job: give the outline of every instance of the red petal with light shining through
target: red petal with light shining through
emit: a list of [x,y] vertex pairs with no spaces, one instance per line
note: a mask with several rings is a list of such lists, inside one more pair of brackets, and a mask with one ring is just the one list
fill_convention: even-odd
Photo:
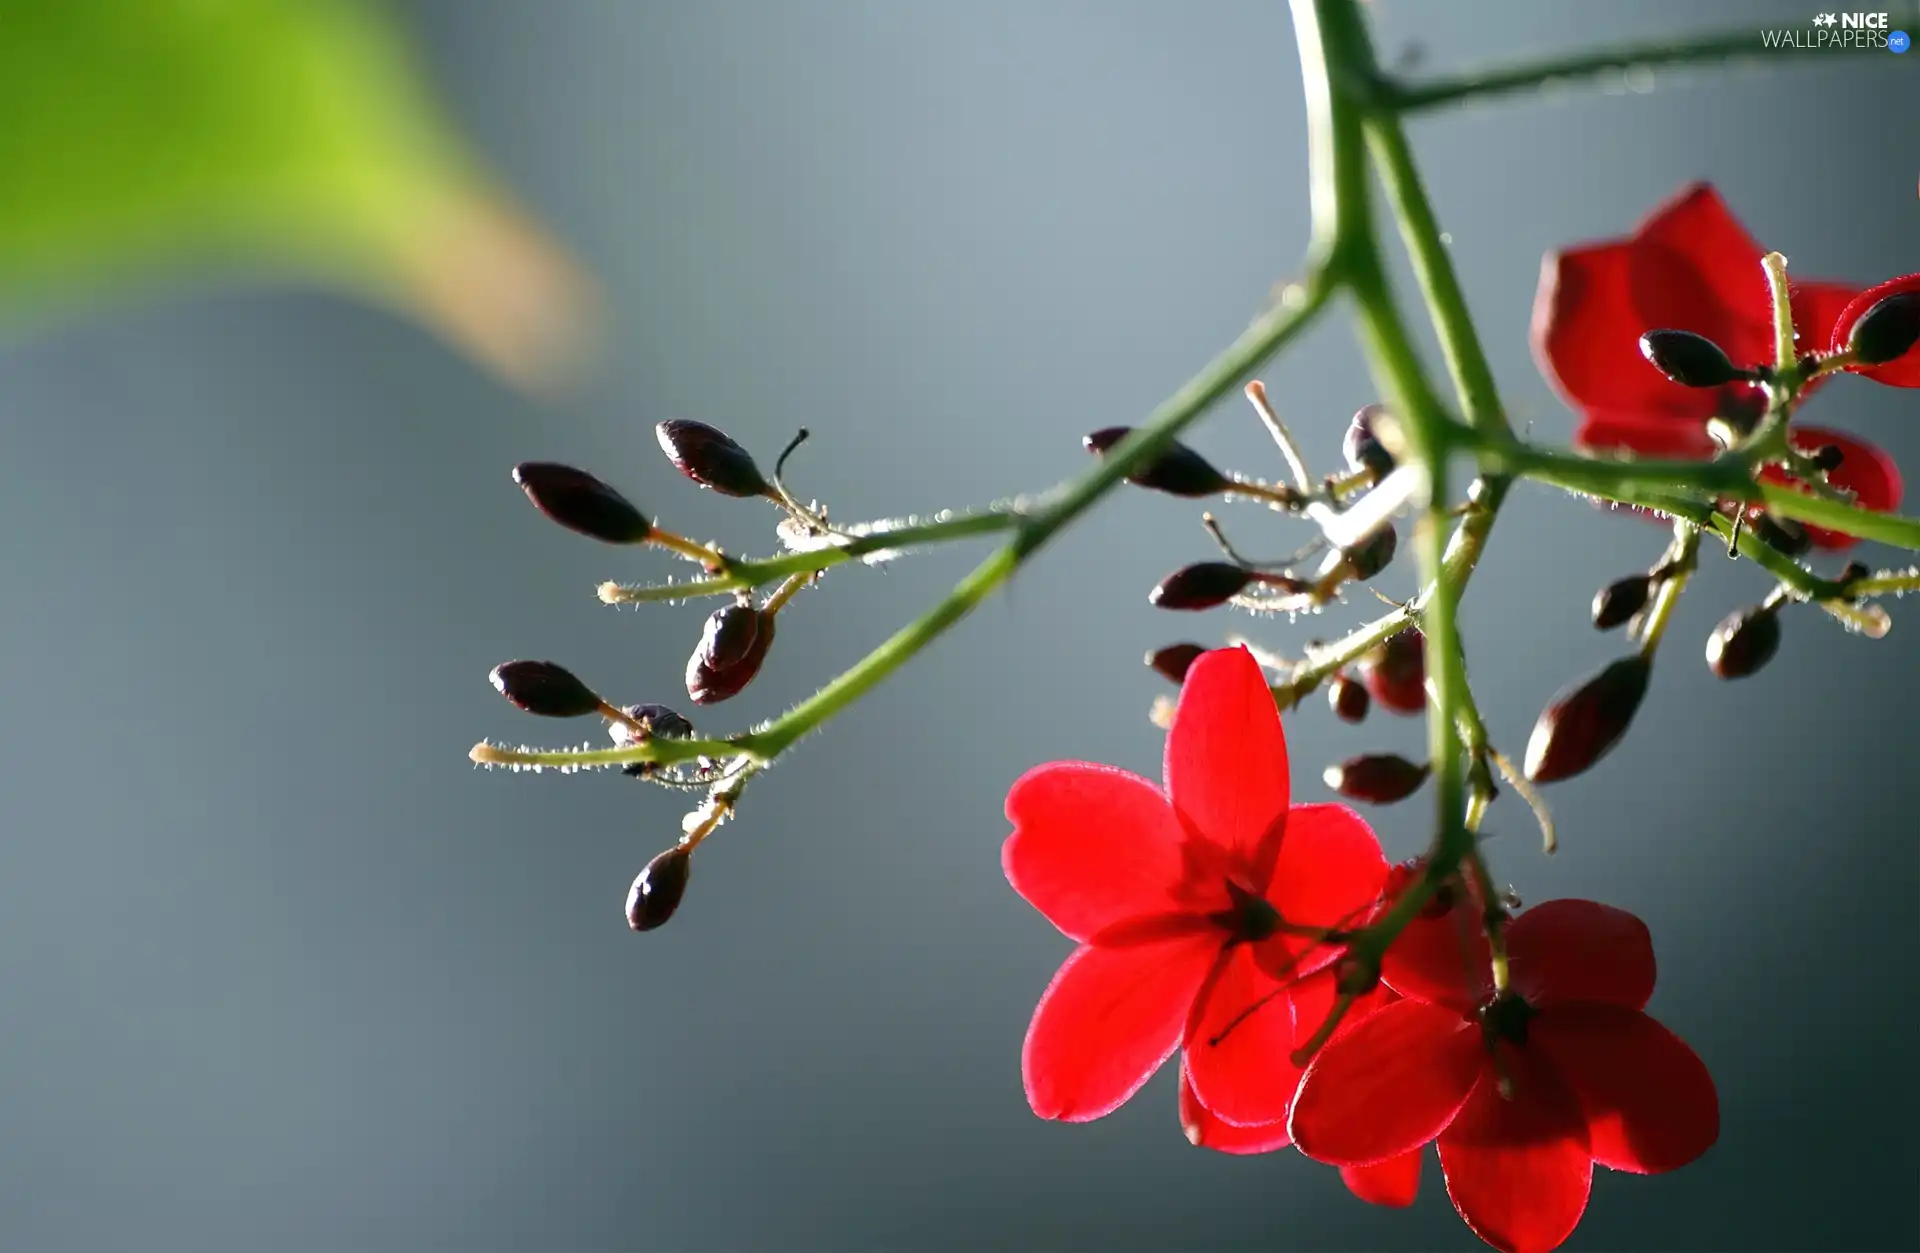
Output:
[[1561,899],[1544,902],[1519,914],[1507,927],[1506,938],[1511,967],[1512,988],[1536,1007],[1582,1001],[1599,1001],[1641,1010],[1654,992],[1656,969],[1650,934],[1644,922],[1626,911],[1587,900]]
[[1439,1139],[1440,1158],[1449,1198],[1475,1235],[1505,1253],[1544,1253],[1558,1247],[1577,1225],[1589,1198],[1592,1169],[1584,1118],[1574,1094],[1550,1064],[1527,1049],[1503,1048],[1499,1060],[1514,1085],[1512,1099],[1503,1098],[1492,1079],[1482,1083]]
[[1229,648],[1205,653],[1194,662],[1187,674],[1165,749],[1165,786],[1175,808],[1206,838],[1234,854],[1250,869],[1260,867],[1287,814],[1290,793],[1287,750],[1278,710],[1263,671],[1245,648]]
[[1003,846],[1002,861],[1007,878],[1017,892],[1071,938],[1084,941],[1103,928],[1128,919],[1186,908],[1175,894],[1182,881],[1184,833],[1170,806],[1153,783],[1127,772],[1089,763],[1061,762],[1036,767],[1013,784],[1006,801],[1006,815],[1015,827]]
[[1400,995],[1448,1007],[1462,1014],[1472,1011],[1491,996],[1490,970],[1491,954],[1477,910],[1463,903],[1439,918],[1415,917],[1387,949],[1382,964],[1383,982]]
[[1645,360],[1638,347],[1639,337],[1647,330],[1671,324],[1650,322],[1634,306],[1629,284],[1631,246],[1614,242],[1546,256],[1534,305],[1532,329],[1535,356],[1544,374],[1570,404],[1584,410],[1611,410],[1702,423],[1714,410],[1714,393],[1676,385]]
[[1039,1002],[1025,1040],[1021,1061],[1029,1104],[1039,1117],[1084,1122],[1110,1113],[1138,1090],[1179,1044],[1195,996],[1221,948],[1217,930],[1118,949],[1083,946],[1065,961]]
[[1370,1166],[1351,1166],[1339,1168],[1342,1181],[1355,1196],[1374,1205],[1396,1208],[1410,1207],[1417,1197],[1425,1151],[1424,1147]]
[[[1862,292],[1850,302],[1834,321],[1830,344],[1832,351],[1844,350],[1856,321],[1878,302],[1891,296],[1920,289],[1920,274],[1910,274],[1881,284]],[[1920,345],[1882,366],[1861,368],[1856,372],[1884,384],[1903,387],[1920,387]]]
[[[1328,928],[1357,925],[1362,915],[1377,899],[1389,870],[1377,836],[1358,813],[1342,805],[1327,802],[1294,806],[1288,816],[1266,896],[1285,922],[1297,926]],[[1296,973],[1308,973],[1336,957],[1339,950],[1324,945],[1300,963]],[[1294,954],[1306,952],[1314,943],[1306,937],[1275,936],[1263,949],[1279,946]]]
[[1310,1158],[1335,1165],[1371,1165],[1411,1151],[1433,1139],[1454,1119],[1481,1078],[1485,1063],[1480,1030],[1455,1012],[1417,1000],[1403,1000],[1385,1006],[1325,1046],[1309,1066],[1295,1100],[1289,1126],[1296,1146]]
[[1712,338],[1740,368],[1773,362],[1771,289],[1761,262],[1763,250],[1733,215],[1715,189],[1709,184],[1695,183],[1658,208],[1642,225],[1633,240],[1629,284],[1633,306],[1645,321],[1639,330],[1676,327]]
[[1302,1072],[1289,1061],[1295,1034],[1293,1004],[1282,983],[1257,966],[1253,946],[1240,944],[1229,953],[1217,980],[1209,987],[1201,1013],[1195,1019],[1185,1046],[1185,1067],[1198,1100],[1227,1123],[1248,1127],[1285,1121]]
[[1545,1049],[1580,1101],[1585,1114],[1593,1159],[1613,1169],[1643,1174],[1670,1171],[1695,1160],[1716,1142],[1719,1130],[1717,1092],[1705,1064],[1683,1041],[1645,1013],[1617,1005],[1589,1003],[1549,1007],[1528,1023],[1529,1048]]
[[1236,1126],[1221,1119],[1205,1107],[1195,1095],[1190,1079],[1183,1065],[1179,1093],[1179,1117],[1183,1131],[1193,1145],[1229,1154],[1246,1155],[1265,1153],[1288,1147],[1291,1143],[1284,1122],[1248,1127]]

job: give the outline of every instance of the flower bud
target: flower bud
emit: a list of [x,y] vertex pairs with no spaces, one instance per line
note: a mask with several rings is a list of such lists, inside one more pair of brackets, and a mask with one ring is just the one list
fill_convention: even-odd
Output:
[[1328,682],[1328,698],[1330,707],[1337,716],[1349,723],[1363,722],[1369,711],[1371,700],[1365,685],[1342,672]]
[[1335,962],[1333,973],[1336,993],[1343,996],[1360,997],[1372,992],[1379,983],[1381,974],[1378,961],[1349,952]]
[[1145,661],[1150,668],[1175,684],[1182,684],[1188,670],[1197,658],[1207,650],[1201,645],[1194,643],[1179,643],[1164,647],[1146,656]]
[[1723,619],[1710,636],[1706,648],[1706,659],[1714,676],[1725,680],[1747,677],[1764,667],[1777,651],[1781,635],[1779,616],[1774,608],[1759,606],[1741,610]]
[[632,883],[626,902],[626,915],[630,928],[637,932],[652,930],[666,923],[673,915],[683,898],[690,874],[691,850],[683,846],[676,846],[659,854],[649,862]]
[[1853,324],[1848,343],[1848,350],[1858,362],[1870,366],[1888,363],[1906,354],[1920,339],[1920,291],[1907,291],[1890,296],[1875,303]]
[[558,463],[526,462],[514,467],[513,478],[537,509],[552,521],[568,529],[608,543],[629,544],[644,542],[652,531],[651,521],[615,489],[584,471]]
[[1365,580],[1373,578],[1390,564],[1397,550],[1397,535],[1392,525],[1384,525],[1359,543],[1342,552],[1354,579]]
[[1600,590],[1594,598],[1591,611],[1594,626],[1601,630],[1610,630],[1624,624],[1647,605],[1654,581],[1647,575],[1638,575],[1620,579]]
[[[1176,442],[1168,445],[1162,453],[1136,469],[1125,480],[1131,483],[1177,496],[1195,498],[1211,496],[1224,492],[1232,486],[1231,481],[1198,453],[1184,445]],[[1086,435],[1082,442],[1089,452],[1100,456],[1121,442],[1135,428],[1117,426],[1102,429]]]
[[524,711],[543,716],[565,718],[585,716],[600,711],[601,698],[570,672],[552,662],[516,660],[496,666],[489,675],[493,686],[514,705]]
[[1377,481],[1392,472],[1395,464],[1392,455],[1377,437],[1374,427],[1375,419],[1386,412],[1381,405],[1369,405],[1356,412],[1343,436],[1343,453],[1350,469],[1356,472],[1367,471]]
[[1839,445],[1829,444],[1820,446],[1809,458],[1817,469],[1830,474],[1841,466],[1845,459],[1845,452]]
[[1392,637],[1362,660],[1361,671],[1364,682],[1373,699],[1392,712],[1409,715],[1420,713],[1426,707],[1424,641],[1418,630],[1411,628]]
[[[669,707],[658,704],[636,704],[624,707],[623,712],[630,718],[647,727],[649,734],[646,738],[690,739],[696,731],[688,719]],[[614,745],[624,747],[640,740],[625,722],[613,722],[608,729]],[[634,777],[649,777],[660,768],[656,762],[628,762],[621,767],[622,774]]]
[[1529,741],[1525,763],[1525,776],[1535,783],[1555,782],[1584,772],[1606,755],[1625,733],[1647,690],[1652,662],[1637,653],[1614,662],[1583,683],[1562,690],[1541,714]]
[[1672,381],[1689,388],[1714,388],[1734,381],[1742,376],[1719,345],[1701,335],[1684,330],[1663,329],[1648,331],[1640,337],[1639,344],[1643,356]]
[[1420,787],[1430,772],[1430,767],[1393,754],[1369,754],[1355,757],[1326,769],[1323,778],[1330,788],[1348,798],[1374,804],[1390,804],[1406,798]]
[[1149,604],[1163,609],[1195,611],[1209,609],[1225,603],[1246,589],[1256,579],[1254,572],[1226,562],[1204,562],[1187,566],[1168,576],[1149,593]]
[[655,429],[658,442],[669,459],[682,474],[700,485],[729,496],[744,498],[769,495],[772,490],[748,452],[728,435],[713,426],[692,420],[677,419],[659,423]]
[[1787,556],[1799,556],[1811,548],[1811,538],[1804,526],[1792,519],[1776,518],[1762,510],[1754,510],[1748,515],[1747,530],[1770,547]]
[[774,636],[774,617],[746,604],[735,604],[713,612],[704,623],[702,638],[689,660],[685,680],[690,697],[698,704],[714,704],[738,694],[757,675]]

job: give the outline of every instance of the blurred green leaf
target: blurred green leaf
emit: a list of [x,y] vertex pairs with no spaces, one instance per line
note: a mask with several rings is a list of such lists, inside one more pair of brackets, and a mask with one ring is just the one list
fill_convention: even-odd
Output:
[[535,381],[576,343],[586,303],[584,287],[563,256],[492,187],[433,108],[383,12],[364,0],[5,0],[0,5],[0,322],[10,325],[76,310],[135,281],[197,274],[266,272],[339,285],[409,310],[510,376]]

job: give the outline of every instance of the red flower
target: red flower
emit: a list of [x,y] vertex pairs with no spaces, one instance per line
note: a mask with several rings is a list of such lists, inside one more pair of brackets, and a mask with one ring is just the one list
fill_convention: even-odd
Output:
[[1537,1253],[1557,1247],[1574,1229],[1587,1204],[1593,1163],[1635,1173],[1659,1173],[1691,1162],[1715,1142],[1719,1130],[1717,1095],[1704,1065],[1688,1046],[1642,1011],[1656,980],[1647,928],[1633,915],[1589,901],[1560,899],[1521,913],[1506,930],[1513,986],[1503,998],[1491,994],[1486,943],[1468,910],[1411,924],[1389,951],[1383,976],[1405,999],[1389,1004],[1325,1046],[1302,1079],[1288,1129],[1307,1156],[1340,1166],[1376,1167],[1437,1139],[1448,1195],[1471,1230],[1507,1253]]
[[1080,1122],[1102,1116],[1122,1104],[1182,1044],[1192,1086],[1210,1111],[1233,1124],[1254,1125],[1284,1120],[1299,1076],[1283,1063],[1292,1046],[1294,1013],[1287,985],[1331,961],[1338,951],[1298,931],[1347,923],[1376,900],[1387,869],[1377,839],[1359,815],[1337,804],[1290,805],[1286,743],[1270,688],[1248,651],[1237,649],[1205,653],[1190,667],[1165,750],[1165,794],[1146,779],[1109,767],[1066,761],[1034,768],[1013,785],[1005,809],[1015,829],[1005,844],[1002,863],[1013,887],[1080,946],[1064,963],[1039,1002],[1024,1044],[1023,1071],[1028,1101],[1039,1116]]
[[[1546,256],[1533,313],[1533,345],[1541,369],[1567,402],[1585,415],[1574,440],[1581,447],[1677,458],[1706,458],[1718,451],[1707,430],[1710,417],[1752,417],[1762,399],[1750,383],[1696,390],[1671,381],[1642,357],[1637,340],[1649,329],[1668,328],[1696,332],[1716,342],[1739,367],[1773,362],[1772,303],[1761,265],[1762,250],[1735,218],[1710,184],[1690,185],[1646,219],[1631,238],[1593,244]],[[1855,320],[1879,298],[1920,284],[1918,275],[1859,294],[1847,284],[1796,281],[1790,292],[1798,339],[1810,349],[1844,345]],[[1831,431],[1805,426],[1794,431],[1793,444],[1809,454],[1824,444],[1838,445],[1845,457],[1828,479],[1870,509],[1893,510],[1903,486],[1894,463],[1875,446]],[[1885,382],[1920,387],[1920,352],[1912,352],[1886,365],[1859,371]],[[1818,531],[1814,539],[1825,547],[1846,547],[1850,538]]]
[[[1235,1155],[1261,1154],[1287,1148],[1292,1143],[1285,1121],[1253,1126],[1237,1126],[1218,1117],[1200,1102],[1183,1067],[1179,1097],[1179,1118],[1189,1141],[1197,1146]],[[1374,1204],[1399,1208],[1410,1206],[1417,1196],[1422,1149],[1417,1149],[1374,1165],[1340,1168],[1341,1177],[1351,1193]],[[1294,1048],[1307,1045],[1334,1006],[1335,994],[1332,971],[1324,970],[1296,983],[1290,991],[1294,1012]],[[1356,1001],[1341,1021],[1335,1039],[1347,1033],[1381,1007],[1400,998],[1382,986]],[[1286,1054],[1277,1054],[1269,1064],[1291,1066]]]

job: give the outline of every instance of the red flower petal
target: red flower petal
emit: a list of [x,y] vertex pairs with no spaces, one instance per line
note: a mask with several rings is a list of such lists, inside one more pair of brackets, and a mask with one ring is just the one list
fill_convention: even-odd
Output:
[[1006,800],[1006,815],[1015,827],[1003,846],[1003,868],[1014,889],[1071,938],[1082,940],[1119,921],[1183,908],[1175,893],[1182,880],[1184,834],[1174,813],[1157,788],[1145,779],[1110,767],[1076,762],[1057,762],[1034,768],[1014,783]]
[[1288,1123],[1295,1144],[1310,1158],[1335,1165],[1371,1165],[1416,1149],[1436,1137],[1455,1117],[1481,1078],[1484,1064],[1480,1030],[1453,1011],[1415,1000],[1404,1000],[1387,1005],[1324,1047],[1306,1071]]
[[1644,1007],[1655,988],[1656,968],[1650,933],[1642,921],[1626,911],[1587,900],[1561,899],[1542,903],[1518,915],[1507,928],[1506,937],[1510,957],[1513,988],[1536,1007],[1570,1002],[1599,1001],[1639,1009]]
[[1506,1253],[1544,1253],[1559,1246],[1577,1225],[1589,1198],[1592,1169],[1583,1114],[1573,1093],[1549,1062],[1525,1049],[1502,1048],[1499,1060],[1512,1081],[1513,1098],[1503,1097],[1492,1079],[1482,1083],[1439,1139],[1440,1158],[1449,1198],[1465,1222],[1482,1240]]
[[[1920,290],[1920,274],[1910,274],[1875,286],[1857,295],[1834,320],[1829,347],[1834,351],[1844,350],[1851,335],[1854,323],[1880,300],[1909,291]],[[1857,373],[1885,384],[1904,387],[1920,387],[1920,346],[1881,366],[1859,369]]]
[[1271,856],[1270,836],[1277,838],[1289,806],[1289,778],[1287,749],[1278,711],[1264,673],[1244,647],[1206,652],[1189,668],[1165,750],[1166,788],[1175,808],[1205,837],[1238,856],[1249,870],[1258,867],[1263,856]]
[[1285,1121],[1302,1072],[1288,1061],[1295,1035],[1293,1006],[1285,985],[1258,967],[1252,946],[1241,944],[1230,950],[1224,967],[1205,994],[1204,1004],[1192,1024],[1185,1047],[1185,1068],[1198,1099],[1227,1123],[1248,1127]]
[[1716,1142],[1719,1129],[1717,1094],[1707,1067],[1688,1045],[1656,1021],[1638,1010],[1610,1004],[1586,1003],[1550,1007],[1528,1024],[1529,1046],[1547,1050],[1585,1110],[1593,1159],[1610,1168],[1637,1173],[1656,1173],[1678,1168],[1696,1159]]
[[1117,950],[1083,945],[1067,959],[1041,998],[1025,1039],[1022,1062],[1026,1092],[1033,1111],[1042,1117],[1083,1122],[1110,1113],[1137,1091],[1178,1045],[1196,993],[1207,976],[1220,947],[1217,933],[1200,933]]
[[[1830,483],[1853,492],[1859,505],[1878,511],[1890,511],[1898,506],[1903,492],[1902,478],[1893,460],[1875,445],[1833,430],[1812,426],[1799,426],[1792,429],[1790,437],[1794,447],[1808,455],[1829,444],[1839,447],[1844,455],[1840,466],[1828,475]],[[1857,542],[1854,538],[1828,529],[1809,526],[1808,535],[1817,546],[1830,550],[1843,550]],[[1807,490],[1779,466],[1767,466],[1761,472],[1762,479]]]
[[1568,403],[1585,410],[1610,410],[1703,421],[1713,410],[1713,393],[1683,388],[1669,380],[1642,357],[1637,344],[1641,334],[1656,327],[1635,309],[1629,286],[1630,245],[1610,243],[1545,256],[1532,317],[1533,354],[1544,375]]
[[1394,992],[1468,1014],[1491,997],[1491,953],[1477,911],[1464,903],[1438,918],[1415,917],[1389,947],[1382,963],[1382,978]]
[[[1819,281],[1801,282],[1796,281],[1790,284],[1791,302],[1799,352],[1804,353],[1825,349],[1831,341],[1844,313],[1859,294],[1857,288],[1849,284]],[[1850,332],[1851,320],[1845,324]]]
[[1343,1182],[1356,1197],[1375,1205],[1399,1208],[1410,1207],[1416,1200],[1420,1181],[1424,1147],[1373,1165],[1340,1167],[1340,1174]]
[[1708,458],[1718,453],[1718,447],[1707,432],[1707,420],[1713,410],[1710,403],[1705,412],[1695,416],[1687,416],[1611,410],[1590,410],[1575,436],[1574,443],[1578,448],[1593,452],[1633,453],[1641,456],[1687,460]]
[[1739,367],[1772,362],[1772,314],[1769,284],[1761,264],[1763,249],[1734,217],[1712,185],[1697,182],[1657,209],[1635,235],[1628,265],[1632,305],[1646,322],[1634,334],[1658,327],[1694,331],[1716,341]]
[[[1360,914],[1377,901],[1389,869],[1376,834],[1356,812],[1338,803],[1314,803],[1291,808],[1265,896],[1289,925],[1330,928],[1358,923]],[[1306,937],[1281,935],[1263,945],[1263,957],[1276,947],[1295,955],[1314,946]],[[1307,973],[1337,956],[1337,949],[1322,945],[1316,955],[1300,963],[1299,972]]]
[[1194,1145],[1229,1154],[1246,1155],[1265,1153],[1288,1147],[1291,1143],[1284,1122],[1248,1127],[1236,1126],[1221,1119],[1199,1101],[1183,1063],[1179,1093],[1179,1116],[1184,1133]]

